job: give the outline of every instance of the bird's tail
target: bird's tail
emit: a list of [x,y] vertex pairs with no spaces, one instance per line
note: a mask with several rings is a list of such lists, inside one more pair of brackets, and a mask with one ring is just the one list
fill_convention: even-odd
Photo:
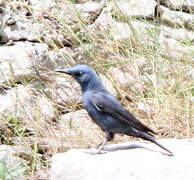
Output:
[[158,142],[157,142],[155,138],[149,135],[148,134],[141,131],[138,131],[138,136],[136,137],[139,137],[143,139],[151,142],[155,144],[169,153],[168,155],[171,156],[175,155],[168,149],[162,145]]

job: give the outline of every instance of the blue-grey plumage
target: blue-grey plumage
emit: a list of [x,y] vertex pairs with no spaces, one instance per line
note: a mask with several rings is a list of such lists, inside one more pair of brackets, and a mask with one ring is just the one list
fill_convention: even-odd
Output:
[[77,65],[72,68],[68,70],[58,70],[57,72],[65,73],[70,75],[80,84],[82,92],[83,98],[83,104],[89,115],[94,122],[101,127],[101,128],[106,134],[106,141],[102,145],[103,145],[108,141],[112,140],[114,138],[114,134],[119,133],[141,138],[149,141],[154,143],[170,153],[170,156],[174,154],[166,148],[158,142],[157,142],[153,136],[156,132],[146,126],[137,119],[120,104],[106,89],[98,78],[96,73],[91,67],[84,65]]

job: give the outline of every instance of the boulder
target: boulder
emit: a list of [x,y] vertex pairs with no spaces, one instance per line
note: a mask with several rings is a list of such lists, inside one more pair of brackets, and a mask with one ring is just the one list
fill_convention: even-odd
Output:
[[57,154],[52,157],[51,163],[50,176],[50,180],[92,180],[90,179],[97,180],[101,179],[112,180],[143,180],[147,179],[152,180],[170,180],[174,179],[178,180],[189,179],[194,179],[194,175],[193,171],[194,167],[194,158],[193,154],[194,144],[194,139],[186,140],[171,139],[167,140],[160,140],[162,144],[169,148],[174,154],[174,156],[167,156],[161,153],[162,150],[157,148],[156,146],[150,143],[138,142],[132,142],[136,144],[131,144],[132,149],[128,150],[119,150],[114,152],[110,152],[103,154],[93,155],[86,153],[84,149],[75,150],[71,150],[65,153]]
[[193,31],[189,31],[183,28],[177,28],[177,29],[169,27],[164,25],[160,25],[160,27],[161,31],[166,38],[172,38],[176,40],[177,41],[187,44],[194,44],[194,33]]
[[86,1],[88,2],[77,4],[76,3],[75,8],[76,12],[78,10],[81,15],[83,19],[83,20],[87,20],[89,23],[93,23],[96,18],[100,13],[105,5],[105,1]]
[[70,144],[72,148],[73,147],[80,147],[95,146],[99,144],[103,141],[103,133],[100,129],[90,118],[87,112],[88,111],[81,109],[83,110],[78,110],[78,111],[65,114],[60,117],[60,126],[63,131],[63,135],[64,133],[66,138],[66,143]]
[[119,68],[113,67],[112,66],[109,70],[109,74],[110,73],[113,80],[116,85],[116,87],[118,87],[123,90],[129,90],[129,86],[130,88],[132,87],[137,91],[139,91],[140,87],[140,86],[137,75],[138,75],[136,71],[135,70],[134,66],[132,64],[128,65],[130,66],[130,71],[127,72],[122,70],[122,72]]
[[154,35],[155,35],[158,28],[150,23],[149,22],[133,21],[127,23],[121,22],[119,22],[113,19],[109,7],[108,7],[104,9],[101,14],[91,26],[90,25],[91,30],[96,30],[96,29],[106,33],[109,33],[112,37],[115,40],[120,41],[124,41],[136,43],[138,42],[144,44],[138,48],[142,48],[142,46],[151,46],[151,47],[155,46],[154,41]]
[[148,0],[144,1],[140,0],[131,1],[125,0],[120,0],[118,1],[112,1],[111,5],[112,7],[113,14],[117,17],[123,16],[127,18],[132,17],[153,18],[154,16],[155,9],[157,2],[153,0]]
[[33,88],[29,86],[18,85],[17,87],[10,90],[6,91],[0,93],[0,114],[4,117],[9,117],[13,116],[20,119],[20,118],[25,120],[25,122],[29,122],[28,121],[29,116],[32,117],[36,116],[37,111],[33,108],[31,107],[36,107],[36,101],[35,101]]
[[48,53],[48,46],[45,44],[26,42],[17,42],[12,46],[1,46],[0,49],[0,84],[7,83],[12,83],[24,81],[26,77],[26,79],[31,79],[34,74],[36,74],[34,67],[35,68],[36,66],[36,70],[45,69],[54,69],[55,67],[55,63],[49,58]]
[[98,29],[99,30],[103,32],[107,32],[111,26],[114,22],[113,17],[112,19],[111,8],[110,6],[107,7],[105,7],[97,18],[94,22],[94,23],[89,26],[91,29],[92,30]]
[[[193,42],[191,33],[187,33],[183,31],[179,30],[166,31],[166,30],[162,28],[159,36],[159,40],[161,51],[161,52],[169,57],[176,58],[188,57],[188,61],[190,59],[192,59],[193,50]],[[184,40],[183,38],[184,36]]]
[[0,145],[0,160],[1,158],[0,166],[1,176],[0,174],[1,179],[16,179],[25,180],[26,178],[26,174],[29,169],[28,162],[25,160],[16,156],[15,155],[16,152],[12,146],[4,145]]
[[[17,124],[17,128],[29,132],[29,134],[33,134],[40,128],[42,132],[42,128],[48,125],[48,121],[50,123],[56,117],[55,110],[53,104],[49,99],[38,92],[30,85],[17,85],[17,87],[13,88],[10,90],[1,90],[0,93],[0,113],[2,119],[4,119],[0,121],[0,125],[5,126],[9,126],[9,127],[5,129],[3,133],[8,133],[12,126],[13,126]],[[41,125],[39,125],[40,120],[41,121]]]
[[[31,0],[26,2],[21,1],[17,3],[17,6],[10,3],[6,3],[2,5],[2,17],[0,17],[0,20],[2,27],[1,37],[0,42],[3,43],[7,42],[11,40],[16,41],[22,41],[24,40],[34,42],[45,42],[51,47],[55,47],[57,46],[62,48],[67,45],[72,45],[72,43],[77,43],[75,38],[71,35],[70,31],[79,32],[80,28],[80,17],[85,23],[92,24],[96,18],[100,13],[105,5],[105,1],[89,1],[82,3],[77,4],[66,2],[61,2],[61,5],[57,2],[53,0],[49,1],[41,1]],[[61,27],[65,31],[58,31]]]
[[99,78],[102,82],[102,83],[105,87],[112,95],[116,97],[117,96],[117,92],[115,88],[109,78],[107,77],[103,74],[99,73]]
[[52,95],[52,99],[54,99],[58,104],[66,106],[67,105],[74,106],[72,105],[80,104],[82,102],[82,98],[81,89],[78,83],[74,82],[76,81],[72,79],[69,81],[72,83],[70,83],[65,80],[65,76],[64,78],[61,78],[57,77],[56,80],[57,85],[56,86],[56,91],[53,91],[53,89],[50,89],[50,91]]
[[173,27],[177,28],[178,27],[184,27],[189,30],[194,30],[194,16],[191,14],[179,11],[173,11],[163,6],[160,6],[160,22],[161,22],[170,26]]
[[192,0],[160,0],[160,3],[169,8],[175,10],[182,10],[190,12],[194,12],[194,1]]

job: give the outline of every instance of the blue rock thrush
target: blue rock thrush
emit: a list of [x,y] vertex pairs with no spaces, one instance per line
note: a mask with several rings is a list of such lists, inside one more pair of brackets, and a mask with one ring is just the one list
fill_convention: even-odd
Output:
[[118,102],[106,89],[98,78],[96,73],[91,67],[84,65],[77,65],[72,68],[68,70],[57,70],[56,72],[64,73],[70,75],[80,84],[82,92],[83,98],[83,104],[89,115],[94,122],[104,131],[106,135],[106,139],[99,147],[99,153],[103,148],[106,143],[114,138],[114,134],[118,133],[127,135],[144,139],[153,143],[157,145],[168,152],[172,157],[173,153],[158,142],[156,140],[153,136],[153,134],[157,134],[155,131],[146,126],[137,119]]

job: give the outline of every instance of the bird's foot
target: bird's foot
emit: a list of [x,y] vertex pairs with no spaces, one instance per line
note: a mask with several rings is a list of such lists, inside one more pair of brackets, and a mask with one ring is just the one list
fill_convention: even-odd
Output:
[[99,149],[102,145],[104,143],[101,143],[94,148]]
[[94,155],[99,154],[104,154],[108,152],[101,149],[98,149],[92,148],[90,149],[85,150],[85,154],[86,153]]

